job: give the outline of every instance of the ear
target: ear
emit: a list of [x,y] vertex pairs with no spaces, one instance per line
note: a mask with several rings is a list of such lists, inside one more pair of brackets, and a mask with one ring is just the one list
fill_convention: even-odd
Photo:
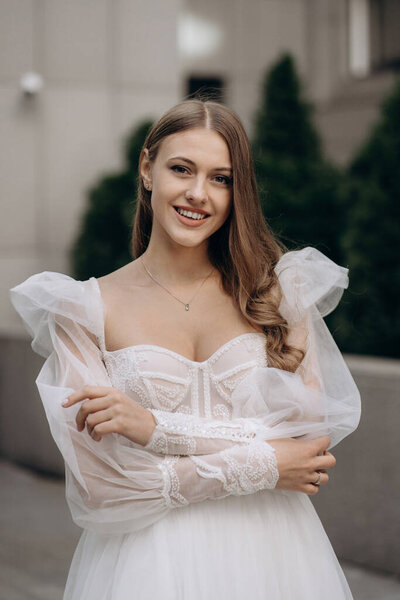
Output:
[[144,148],[140,154],[139,163],[139,170],[140,178],[145,182],[151,183],[151,178],[152,174],[151,163],[150,164],[148,149]]

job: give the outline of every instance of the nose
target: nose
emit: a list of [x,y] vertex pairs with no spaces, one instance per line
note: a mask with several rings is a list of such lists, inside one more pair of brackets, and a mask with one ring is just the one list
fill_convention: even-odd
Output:
[[203,203],[207,201],[207,194],[206,187],[204,179],[199,177],[194,180],[192,185],[185,193],[185,198],[188,200],[192,200],[196,202],[201,202]]

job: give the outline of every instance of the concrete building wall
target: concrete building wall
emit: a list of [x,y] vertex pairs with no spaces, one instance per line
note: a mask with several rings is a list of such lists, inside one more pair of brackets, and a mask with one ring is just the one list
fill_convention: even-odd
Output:
[[[119,168],[121,140],[141,118],[156,118],[180,98],[177,35],[177,15],[180,11],[180,0],[131,1],[127,0],[0,0],[0,123],[1,203],[2,215],[0,229],[0,330],[1,334],[18,335],[22,330],[20,321],[8,302],[8,289],[34,272],[45,270],[69,272],[68,251],[76,233],[87,190],[103,172]],[[20,77],[28,71],[35,71],[43,77],[44,87],[36,95],[28,96],[20,90]]]
[[346,360],[360,391],[362,402],[362,414],[360,424],[357,430],[332,451],[337,460],[337,466],[332,471],[330,483],[314,497],[313,501],[335,550],[341,558],[376,569],[400,575],[399,549],[400,531],[399,509],[400,501],[400,471],[398,467],[400,390],[400,360],[390,360],[357,356],[347,356]]

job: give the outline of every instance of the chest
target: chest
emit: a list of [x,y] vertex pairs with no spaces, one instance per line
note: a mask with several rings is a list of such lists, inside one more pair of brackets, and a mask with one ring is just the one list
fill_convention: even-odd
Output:
[[240,383],[256,368],[268,366],[265,347],[266,340],[263,333],[245,333],[226,342],[204,361],[193,361],[167,348],[149,344],[139,344],[115,351],[104,351],[103,358],[113,386],[123,391],[144,407],[209,417],[228,419],[232,418],[232,396]]
[[139,288],[132,291],[122,292],[107,299],[105,326],[106,349],[114,351],[136,345],[148,344],[166,348],[194,362],[203,362],[211,356],[228,341],[245,333],[262,332],[259,328],[253,327],[240,312],[230,297],[219,290],[211,288],[204,294],[189,302],[189,310],[185,310],[185,305],[168,295],[155,293],[145,288]]

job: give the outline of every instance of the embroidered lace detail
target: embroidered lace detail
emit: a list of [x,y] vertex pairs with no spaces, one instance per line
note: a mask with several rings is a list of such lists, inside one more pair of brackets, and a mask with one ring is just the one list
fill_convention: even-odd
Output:
[[249,419],[242,419],[235,422],[222,422],[177,413],[169,413],[150,409],[156,421],[156,426],[145,448],[156,453],[169,454],[183,454],[187,455],[204,453],[199,448],[204,440],[227,440],[242,443],[250,443],[259,434],[260,438],[265,431],[257,423]]
[[188,505],[189,501],[180,493],[180,488],[179,479],[174,468],[175,463],[178,461],[179,457],[175,456],[170,457],[166,457],[165,460],[158,465],[162,473],[164,484],[161,493],[168,507],[173,508]]
[[232,413],[231,409],[224,404],[216,404],[213,409],[213,415],[218,418],[219,417],[223,419],[224,420],[229,420],[231,417],[231,413]]
[[153,407],[169,411],[175,410],[184,400],[190,384],[190,378],[177,377],[163,372],[142,370],[142,365],[146,363],[148,359],[144,351],[136,351],[135,346],[111,353],[107,352],[103,353],[103,360],[113,382],[114,386],[131,396],[145,408]]
[[196,440],[190,437],[183,435],[174,435],[172,440],[170,436],[156,428],[145,448],[146,449],[159,454],[163,454],[172,455],[170,454],[187,455],[193,454],[197,452],[196,444]]
[[197,473],[204,478],[215,478],[222,482],[227,495],[242,495],[251,494],[257,491],[265,489],[274,489],[279,478],[279,474],[275,455],[275,451],[268,443],[264,442],[255,441],[248,445],[248,451],[245,464],[243,461],[243,449],[238,455],[238,448],[234,447],[220,452],[219,456],[227,465],[222,465],[210,464],[204,457],[192,456],[190,458],[197,466]]
[[268,367],[268,359],[266,351],[266,341],[259,338],[253,337],[249,337],[245,342],[247,347],[250,352],[255,352],[257,357],[257,361],[260,367]]
[[129,392],[133,393],[135,400],[145,408],[150,409],[153,405],[152,398],[149,394],[146,387],[140,379],[139,377],[133,378],[133,376],[131,380],[127,380],[127,384],[125,390],[130,396]]
[[222,385],[230,391],[229,397],[232,392],[233,392],[237,385],[247,376],[250,371],[252,367],[257,366],[257,363],[252,363],[251,367],[244,368],[245,367],[239,368],[233,374],[228,377],[224,377],[222,380]]
[[107,370],[113,382],[114,386],[122,391],[126,392],[128,383],[132,384],[137,380],[137,375],[134,362],[128,353],[123,352],[116,354],[112,354],[105,352],[103,354],[103,360]]
[[146,386],[152,401],[152,405],[161,409],[171,411],[177,408],[177,407],[183,400],[188,387],[188,382],[180,384],[176,382],[171,382],[168,386],[167,382],[164,383],[153,381],[151,377],[146,380]]
[[186,414],[192,414],[192,410],[190,406],[185,405],[181,405],[176,409],[175,414],[177,413]]

